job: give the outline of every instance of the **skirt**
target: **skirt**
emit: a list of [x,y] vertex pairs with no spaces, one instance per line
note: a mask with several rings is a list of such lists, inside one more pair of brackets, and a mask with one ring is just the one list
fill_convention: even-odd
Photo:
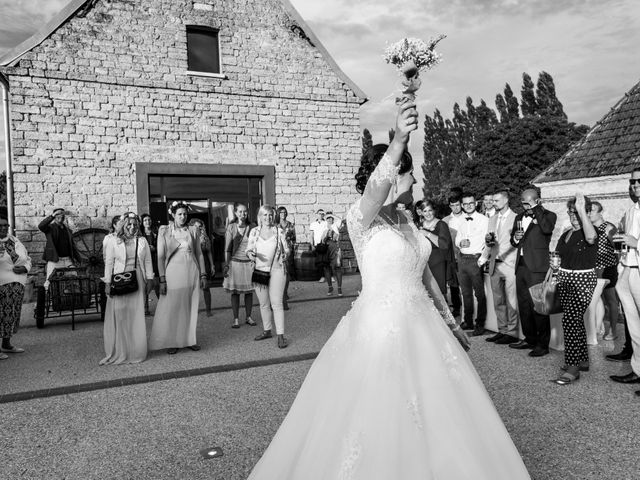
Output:
[[7,338],[17,333],[19,325],[25,286],[18,282],[13,282],[0,286],[0,337]]
[[253,271],[253,268],[251,262],[244,262],[231,260],[229,274],[223,281],[223,287],[227,292],[232,294],[251,293],[253,290],[253,284],[251,279]]

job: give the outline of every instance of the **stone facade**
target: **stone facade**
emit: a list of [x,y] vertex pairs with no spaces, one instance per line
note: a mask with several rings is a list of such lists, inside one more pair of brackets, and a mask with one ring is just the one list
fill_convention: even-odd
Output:
[[[273,166],[275,170],[275,203],[286,206],[297,225],[299,238],[304,241],[312,212],[320,206],[342,216],[356,197],[353,178],[359,164],[360,146],[359,106],[366,100],[349,86],[320,49],[313,45],[283,0],[101,0],[89,2],[13,65],[2,69],[11,82],[16,231],[36,258],[43,249],[44,236],[37,231],[37,223],[55,207],[65,207],[76,215],[70,219],[73,228],[108,225],[110,216],[141,208],[136,196],[136,162]],[[186,25],[203,25],[218,28],[223,78],[187,74]]]
[[555,245],[562,232],[570,226],[567,212],[566,203],[569,198],[574,196],[576,192],[580,192],[603,205],[603,218],[617,226],[624,213],[632,204],[628,193],[629,183],[628,185],[629,174],[621,175],[578,179],[541,183],[537,184],[541,191],[541,196],[544,206],[557,214],[558,218],[551,245]]

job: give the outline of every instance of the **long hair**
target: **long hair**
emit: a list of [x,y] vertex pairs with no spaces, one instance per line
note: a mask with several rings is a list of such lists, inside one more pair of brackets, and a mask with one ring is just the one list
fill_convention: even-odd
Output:
[[115,227],[115,232],[114,232],[119,239],[123,240],[127,237],[125,228],[128,224],[130,219],[136,221],[137,227],[133,235],[134,237],[138,237],[141,235],[140,220],[137,214],[130,212],[125,212],[121,217]]

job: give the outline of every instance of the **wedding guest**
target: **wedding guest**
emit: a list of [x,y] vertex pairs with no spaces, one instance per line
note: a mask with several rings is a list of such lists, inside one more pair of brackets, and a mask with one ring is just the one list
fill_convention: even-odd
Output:
[[[464,306],[464,321],[462,325],[462,329],[473,329],[473,336],[483,335],[486,331],[484,327],[486,318],[486,298],[484,288],[484,282],[482,270],[478,265],[478,261],[483,250],[488,226],[488,218],[476,211],[476,203],[474,195],[470,193],[463,193],[461,199],[464,212],[463,220],[458,222],[458,230],[454,244],[459,248],[458,271],[458,277],[462,291],[462,295]],[[474,295],[477,302],[477,315],[474,328],[473,316],[474,312]]]
[[611,223],[604,220],[603,215],[603,206],[598,202],[593,200],[589,213],[589,217],[593,225],[598,231],[598,252],[596,264],[596,274],[598,278],[609,280],[608,284],[604,289],[602,295],[602,299],[605,305],[605,310],[607,322],[609,326],[609,331],[604,335],[604,340],[614,340],[617,338],[616,331],[618,319],[619,305],[619,301],[615,289],[618,277],[618,259],[613,246],[613,236],[617,233],[617,228]]
[[325,278],[328,285],[328,296],[332,295],[334,291],[332,284],[332,278],[335,278],[337,285],[337,290],[338,296],[342,296],[342,283],[341,254],[338,241],[339,239],[339,230],[335,223],[335,218],[331,211],[326,213],[325,218],[327,227],[322,236],[321,244],[326,245],[326,250],[318,256],[317,264],[323,269]]
[[[623,269],[616,286],[616,290],[623,308],[632,343],[631,372],[625,375],[614,375],[610,378],[618,383],[633,384],[640,383],[640,275],[639,271],[640,257],[638,246],[638,241],[640,237],[640,203],[637,199],[640,195],[640,168],[636,168],[632,171],[629,183],[637,202],[626,211],[624,218],[625,234],[619,233],[614,236],[614,240],[623,242],[627,249],[626,254],[622,255],[621,262]],[[639,389],[635,394],[640,395]]]
[[415,210],[418,217],[418,226],[422,234],[430,241],[432,249],[428,262],[429,267],[438,284],[439,287],[445,297],[447,293],[447,266],[452,256],[452,240],[449,228],[445,222],[436,218],[434,204],[429,200],[421,200],[416,203]]
[[207,283],[203,256],[201,250],[198,229],[187,225],[189,205],[182,202],[173,202],[170,209],[173,221],[170,225],[160,227],[158,233],[158,267],[160,275],[160,296],[153,321],[149,342],[149,350],[167,349],[167,354],[175,354],[179,348],[187,347],[196,352],[201,348],[196,341],[196,331],[199,301],[199,291]]
[[[460,312],[462,305],[461,297],[457,272],[457,262],[459,254],[457,247],[453,244],[451,250],[451,256],[448,260],[447,265],[447,282],[449,287],[452,309],[452,313],[454,317],[460,316]],[[452,241],[456,238],[458,226],[458,222],[463,216],[460,194],[462,192],[453,194],[448,198],[448,202],[451,214],[442,219],[448,225]]]
[[[318,254],[322,254],[324,249],[323,247],[319,253],[317,250],[317,246],[322,243],[323,235],[327,228],[327,223],[325,219],[325,213],[323,209],[318,209],[316,212],[316,220],[310,224],[309,229],[311,233],[311,241],[312,247]],[[324,276],[320,276],[319,283],[325,282]]]
[[9,221],[5,218],[0,218],[0,336],[2,340],[0,350],[0,360],[8,359],[7,353],[24,353],[23,348],[12,345],[11,340],[18,330],[19,325],[27,275],[31,268],[31,260],[26,249],[17,237],[9,234]]
[[245,317],[245,323],[254,327],[256,323],[251,317],[253,302],[252,265],[246,254],[248,246],[250,233],[253,227],[248,221],[248,211],[245,205],[239,203],[234,206],[234,216],[238,220],[227,225],[225,237],[225,262],[223,270],[224,278],[223,287],[231,296],[231,302],[234,319],[232,326],[235,329],[240,328],[239,321],[240,295],[244,295]]
[[571,227],[560,236],[556,247],[561,259],[561,265],[557,277],[557,291],[563,311],[562,323],[565,351],[564,350],[565,364],[562,368],[563,372],[554,382],[560,385],[568,385],[580,378],[580,371],[588,371],[589,365],[586,330],[584,323],[584,315],[592,299],[597,283],[595,270],[598,248],[598,234],[591,222],[587,213],[592,208],[590,199],[579,193],[567,202],[568,213]]
[[518,307],[523,333],[526,339],[508,346],[512,349],[532,349],[528,356],[537,357],[543,356],[549,353],[548,349],[550,337],[550,320],[549,315],[541,315],[534,310],[529,288],[543,281],[549,268],[549,246],[557,218],[556,214],[544,208],[541,203],[538,192],[535,188],[526,188],[521,195],[521,201],[524,211],[516,216],[511,235],[511,244],[517,248],[516,287],[518,299]]
[[65,223],[66,217],[66,213],[64,209],[60,208],[55,208],[50,216],[46,217],[38,226],[38,229],[46,235],[46,244],[42,259],[47,262],[46,267],[46,279],[44,283],[45,289],[48,289],[50,276],[56,268],[73,267],[78,255],[72,239],[72,231]]
[[[157,233],[153,225],[153,221],[150,215],[145,213],[141,215],[141,234],[147,241],[150,250],[153,272],[154,270],[153,287],[152,289],[155,293],[158,300],[160,297],[160,291],[159,276],[157,256]],[[149,307],[149,297],[150,293],[145,293],[145,315],[151,315]]]
[[287,276],[283,299],[283,306],[284,310],[289,310],[288,299],[289,301],[288,288],[291,280],[295,280],[294,276],[295,274],[294,257],[293,253],[295,248],[296,240],[295,224],[288,220],[288,211],[284,206],[280,206],[277,211],[277,215],[276,224],[285,232],[285,240],[291,253],[288,260],[287,267]]
[[492,194],[487,193],[483,196],[482,207],[482,213],[489,218],[490,218],[496,214],[496,209],[494,205],[494,198]]
[[278,348],[286,348],[289,344],[284,336],[285,324],[285,316],[282,303],[285,283],[286,283],[286,264],[289,252],[284,232],[275,223],[275,209],[268,205],[263,205],[258,212],[259,226],[251,231],[247,255],[255,264],[255,271],[268,274],[268,284],[254,283],[254,288],[259,300],[263,327],[263,332],[255,338],[256,342],[272,337],[272,327],[275,320]]
[[203,290],[203,295],[205,304],[206,316],[210,317],[212,316],[211,305],[211,294],[210,290],[215,272],[215,267],[213,259],[213,250],[212,243],[206,232],[206,228],[203,222],[199,219],[194,219],[189,222],[189,226],[196,226],[199,236],[200,245],[205,265],[206,281]]
[[[112,217],[109,232],[103,239],[102,246],[103,263],[106,263],[106,256],[109,244],[118,239],[115,233],[117,224],[122,216],[117,215]],[[101,319],[104,323],[107,302],[106,285],[103,278],[99,280],[99,299]]]
[[[154,285],[154,275],[150,250],[146,239],[141,234],[139,217],[134,213],[126,212],[116,226],[113,239],[106,243],[104,280],[107,299],[104,322],[104,339],[105,357],[100,361],[100,365],[143,362],[147,355],[147,343],[144,304],[147,293]],[[131,271],[136,271],[137,291],[122,295],[113,295],[113,278]]]
[[485,238],[485,246],[479,262],[480,267],[488,262],[488,272],[490,276],[491,287],[498,328],[498,333],[486,339],[486,341],[498,344],[512,344],[519,341],[517,329],[519,321],[516,285],[516,249],[511,243],[511,233],[516,215],[509,207],[509,196],[507,191],[502,190],[493,195],[493,204],[497,213],[488,219],[488,232]]

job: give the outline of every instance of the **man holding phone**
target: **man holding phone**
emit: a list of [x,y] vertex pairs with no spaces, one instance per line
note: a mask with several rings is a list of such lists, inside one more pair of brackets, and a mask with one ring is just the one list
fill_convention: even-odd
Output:
[[517,250],[516,259],[516,291],[518,299],[518,308],[525,340],[510,344],[509,348],[520,349],[532,349],[528,356],[537,357],[543,356],[549,353],[550,327],[550,320],[549,315],[541,315],[535,311],[529,288],[543,281],[549,268],[549,246],[557,218],[556,214],[543,208],[537,189],[531,187],[525,189],[521,195],[521,203],[525,211],[517,215],[514,222],[511,235],[511,243]]
[[50,216],[46,217],[38,226],[39,230],[45,234],[46,238],[46,244],[44,253],[42,259],[47,262],[46,271],[46,279],[44,285],[45,289],[48,289],[49,283],[49,278],[56,268],[74,267],[74,262],[78,257],[72,238],[72,232],[65,222],[66,218],[66,213],[64,209],[60,208],[55,208]]

